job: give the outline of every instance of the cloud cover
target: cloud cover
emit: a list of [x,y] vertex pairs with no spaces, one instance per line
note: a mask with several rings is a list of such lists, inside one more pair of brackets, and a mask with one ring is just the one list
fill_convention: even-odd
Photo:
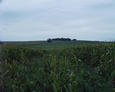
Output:
[[25,40],[44,40],[48,38],[57,37],[67,37],[85,40],[115,40],[115,1],[113,0],[4,0],[0,5],[0,40],[20,41]]

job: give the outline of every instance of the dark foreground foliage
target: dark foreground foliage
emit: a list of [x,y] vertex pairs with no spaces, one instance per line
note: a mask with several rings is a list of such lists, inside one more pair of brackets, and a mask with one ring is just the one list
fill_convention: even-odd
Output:
[[0,87],[2,87],[3,88],[5,92],[115,92],[114,88],[115,86],[115,45],[114,43],[112,44],[101,44],[88,46],[68,47],[70,48],[61,49],[55,50],[57,49],[49,50],[40,50],[24,48],[16,47],[8,47],[2,48],[2,50],[0,56]]

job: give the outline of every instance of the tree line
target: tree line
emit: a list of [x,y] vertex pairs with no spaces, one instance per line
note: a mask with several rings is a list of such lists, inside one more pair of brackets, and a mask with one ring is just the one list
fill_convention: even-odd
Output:
[[76,39],[64,38],[52,38],[54,39],[49,38],[47,41],[47,42],[58,41],[76,41]]

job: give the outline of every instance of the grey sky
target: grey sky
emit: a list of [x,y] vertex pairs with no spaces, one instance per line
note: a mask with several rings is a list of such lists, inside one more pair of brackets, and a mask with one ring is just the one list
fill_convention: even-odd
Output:
[[5,40],[15,41],[20,40],[18,41],[27,40],[44,40],[48,38],[63,37],[67,37],[79,39],[84,40],[115,40],[115,0],[3,0],[0,4],[0,40],[2,40],[7,41]]

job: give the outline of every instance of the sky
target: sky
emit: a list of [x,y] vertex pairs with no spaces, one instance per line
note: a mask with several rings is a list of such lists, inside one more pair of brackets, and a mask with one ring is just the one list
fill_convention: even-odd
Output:
[[53,38],[62,37],[75,39],[82,40],[94,40],[107,41],[111,41],[115,40],[115,0],[0,0],[0,41],[28,41],[45,40],[49,38]]

